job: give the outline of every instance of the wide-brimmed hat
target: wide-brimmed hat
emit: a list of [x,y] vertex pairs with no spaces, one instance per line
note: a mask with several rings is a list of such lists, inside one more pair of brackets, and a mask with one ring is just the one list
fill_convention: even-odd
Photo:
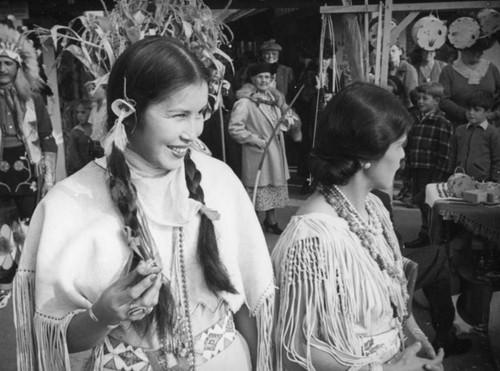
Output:
[[248,75],[249,77],[253,77],[261,73],[269,73],[273,74],[276,73],[276,69],[274,65],[269,63],[253,63],[255,64],[251,64],[248,68]]
[[277,43],[276,43],[275,39],[271,39],[269,40],[264,42],[260,48],[261,51],[279,51],[279,53],[282,49],[282,47]]

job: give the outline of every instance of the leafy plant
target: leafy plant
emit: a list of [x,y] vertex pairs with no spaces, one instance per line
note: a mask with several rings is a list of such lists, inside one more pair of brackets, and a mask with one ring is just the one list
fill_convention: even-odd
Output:
[[49,29],[38,27],[33,31],[40,37],[42,43],[50,39],[56,47],[59,53],[59,59],[63,52],[69,52],[82,63],[87,70],[94,76],[96,84],[104,80],[111,69],[114,62],[127,46],[149,35],[169,36],[181,42],[197,55],[207,66],[212,62],[220,72],[224,70],[224,60],[230,63],[232,59],[220,49],[221,45],[229,43],[233,36],[229,28],[213,16],[210,8],[200,0],[118,0],[112,10],[108,10],[102,0],[104,11],[104,17],[88,13],[72,20],[67,26],[57,25]]

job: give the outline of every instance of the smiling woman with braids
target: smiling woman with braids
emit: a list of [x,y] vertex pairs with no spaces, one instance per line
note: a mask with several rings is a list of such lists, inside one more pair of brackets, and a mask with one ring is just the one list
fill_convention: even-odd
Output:
[[85,370],[271,370],[270,339],[274,287],[272,269],[267,248],[257,217],[241,183],[224,163],[189,148],[202,131],[207,102],[207,71],[194,55],[175,41],[164,37],[151,37],[133,44],[118,58],[110,74],[107,93],[109,134],[104,144],[106,155],[57,185],[35,212],[15,288],[18,340],[18,369],[25,370],[54,371],[70,369],[69,353],[93,349]]

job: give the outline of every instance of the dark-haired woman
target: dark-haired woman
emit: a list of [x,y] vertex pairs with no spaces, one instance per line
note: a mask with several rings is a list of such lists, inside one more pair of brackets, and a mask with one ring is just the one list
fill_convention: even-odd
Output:
[[[466,116],[466,102],[471,93],[478,90],[483,90],[489,92],[495,96],[500,93],[500,72],[494,63],[482,58],[484,51],[491,46],[486,38],[478,40],[474,45],[466,49],[459,50],[459,57],[453,62],[444,67],[439,77],[439,82],[444,86],[444,96],[440,103],[440,107],[447,117],[452,123],[455,129],[460,125],[466,124],[468,120]],[[487,114],[488,121],[495,122],[500,119],[500,108],[498,107]]]
[[388,189],[405,153],[403,149],[410,120],[404,106],[391,93],[374,85],[358,83],[343,89],[327,106],[319,128],[317,143],[310,158],[311,172],[320,185],[317,190],[299,209],[279,239],[272,255],[280,290],[279,307],[275,329],[276,333],[278,370],[423,370],[440,370],[443,357],[442,349],[437,355],[408,310],[408,290],[401,256],[388,212],[377,197],[369,192],[374,189]]
[[195,56],[175,41],[160,37],[151,37],[133,44],[115,62],[108,81],[108,136],[104,144],[106,155],[60,183],[40,204],[32,221],[15,287],[19,370],[70,370],[69,353],[93,349],[86,370],[270,370],[269,345],[274,285],[271,263],[260,226],[244,188],[229,168],[222,162],[190,149],[202,129],[207,103],[207,71]]

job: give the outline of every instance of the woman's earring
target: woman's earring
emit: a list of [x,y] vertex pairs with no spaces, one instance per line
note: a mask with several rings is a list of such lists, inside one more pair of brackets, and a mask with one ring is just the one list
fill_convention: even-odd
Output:
[[364,163],[362,166],[363,169],[366,170],[370,168],[371,167],[371,163],[367,162],[368,163]]

